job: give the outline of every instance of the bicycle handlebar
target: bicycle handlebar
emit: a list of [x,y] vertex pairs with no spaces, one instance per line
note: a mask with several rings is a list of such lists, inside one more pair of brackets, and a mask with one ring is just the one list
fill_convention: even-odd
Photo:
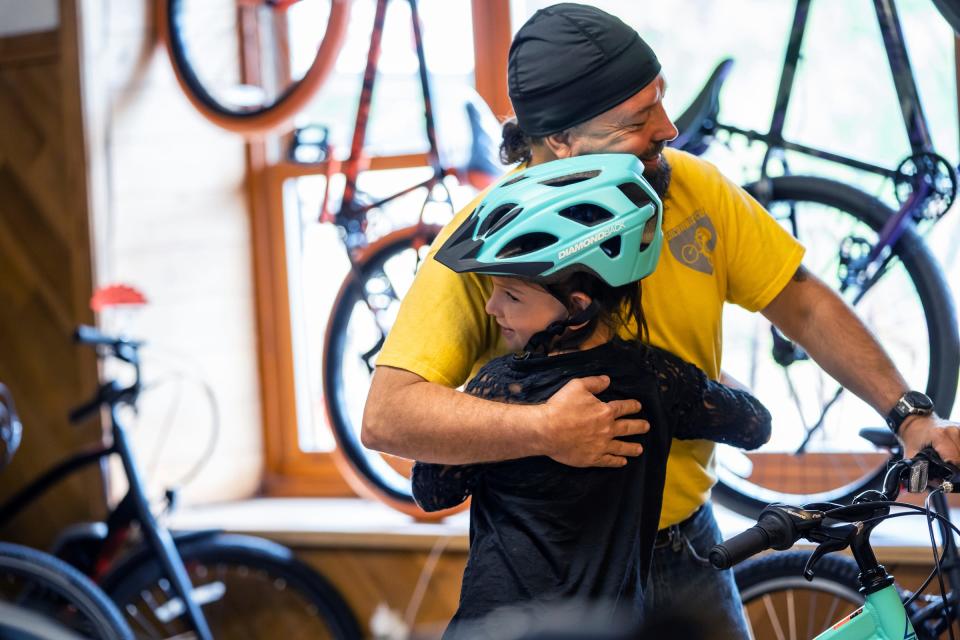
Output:
[[[762,511],[756,525],[712,548],[709,554],[710,564],[719,569],[727,569],[767,549],[787,550],[803,537],[822,544],[834,545],[826,551],[839,550],[847,545],[835,546],[843,540],[831,533],[832,526],[824,526],[826,521],[855,522],[865,519],[870,512],[872,502],[890,502],[895,500],[902,485],[910,492],[924,491],[931,481],[943,481],[945,491],[960,493],[960,468],[944,461],[930,446],[922,450],[911,460],[901,460],[894,463],[888,475],[896,484],[885,482],[885,492],[867,492],[842,514],[830,512],[841,506],[827,503],[813,504],[805,508],[773,503]],[[859,528],[852,533],[861,534]]]
[[109,337],[104,334],[98,329],[94,327],[85,325],[79,325],[74,333],[74,341],[80,344],[89,345],[99,345],[114,346],[118,341],[118,339]]
[[114,357],[133,366],[135,374],[133,383],[124,387],[113,380],[109,380],[100,385],[95,396],[85,403],[71,410],[69,414],[69,420],[74,423],[80,422],[104,405],[113,405],[123,402],[135,403],[140,390],[139,348],[143,342],[104,334],[96,327],[81,325],[74,331],[74,341],[79,344],[96,347],[99,358]]
[[802,509],[781,504],[771,504],[763,510],[756,525],[747,530],[712,548],[709,554],[710,564],[719,569],[727,569],[751,557],[768,549],[787,550],[809,531],[819,526],[824,518],[823,511]]

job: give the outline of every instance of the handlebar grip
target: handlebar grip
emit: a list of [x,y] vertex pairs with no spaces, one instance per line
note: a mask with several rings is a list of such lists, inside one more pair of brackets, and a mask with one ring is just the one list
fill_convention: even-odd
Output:
[[85,325],[79,325],[74,333],[74,341],[80,344],[89,345],[112,345],[116,343],[117,339],[106,336],[98,329],[94,327]]
[[716,569],[728,569],[754,555],[770,548],[771,542],[768,533],[757,524],[749,529],[712,548],[709,554],[709,560]]

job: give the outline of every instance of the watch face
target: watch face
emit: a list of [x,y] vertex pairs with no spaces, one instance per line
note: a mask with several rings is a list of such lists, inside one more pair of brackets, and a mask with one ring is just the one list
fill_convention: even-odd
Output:
[[927,411],[932,411],[934,407],[932,400],[926,394],[916,391],[910,391],[903,396],[903,400],[914,410]]

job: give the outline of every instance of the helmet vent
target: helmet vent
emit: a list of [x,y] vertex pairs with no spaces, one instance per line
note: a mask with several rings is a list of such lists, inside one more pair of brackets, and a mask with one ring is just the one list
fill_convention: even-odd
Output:
[[652,243],[656,235],[657,224],[657,220],[655,217],[651,217],[646,223],[644,227],[640,245],[638,250],[642,252]]
[[504,215],[501,215],[497,221],[491,225],[486,235],[490,236],[498,232],[513,220],[523,211],[522,207],[515,207]]
[[562,187],[582,182],[594,178],[600,174],[602,170],[590,170],[588,171],[578,172],[544,180],[539,183],[550,187]]
[[618,187],[621,191],[633,204],[639,208],[651,203],[651,199],[643,189],[636,183],[629,182],[618,185]]
[[621,236],[616,236],[607,240],[600,244],[600,247],[607,256],[614,259],[620,255],[621,247]]
[[598,205],[585,203],[568,207],[558,212],[559,215],[584,225],[587,226],[593,226],[614,218],[613,214]]
[[517,204],[503,204],[496,208],[485,217],[478,230],[477,236],[487,236],[494,226],[502,220],[508,213],[517,208]]
[[497,254],[497,259],[502,259],[518,257],[541,250],[557,242],[558,238],[552,234],[541,232],[534,232],[517,237],[506,244]]
[[502,188],[506,187],[511,186],[519,182],[528,178],[528,175],[524,174],[517,176],[500,185],[498,188]]

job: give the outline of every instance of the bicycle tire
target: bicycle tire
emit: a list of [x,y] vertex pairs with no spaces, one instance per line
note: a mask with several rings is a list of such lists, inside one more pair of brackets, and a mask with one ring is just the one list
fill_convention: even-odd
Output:
[[743,603],[745,616],[753,638],[813,638],[862,605],[865,597],[859,592],[859,568],[851,559],[841,556],[829,555],[820,559],[816,566],[814,579],[808,582],[803,576],[803,570],[811,554],[802,550],[773,553],[746,561],[734,568],[735,578]]
[[[372,370],[368,370],[360,355],[365,352],[378,351],[384,337],[368,306],[362,302],[363,292],[370,291],[369,303],[387,315],[398,307],[404,292],[392,281],[399,275],[412,280],[418,260],[422,261],[441,227],[436,225],[413,225],[390,233],[369,246],[358,256],[356,272],[349,273],[342,284],[330,313],[324,342],[323,363],[323,391],[328,420],[337,444],[334,459],[351,488],[361,495],[379,500],[394,509],[421,520],[438,520],[467,508],[467,502],[452,509],[428,513],[419,508],[413,500],[410,480],[378,452],[364,448],[360,438],[360,420]],[[358,351],[349,343],[363,321],[368,321],[366,339],[358,339],[362,345]]]
[[69,565],[55,557],[43,552],[16,544],[0,542],[0,599],[49,617],[81,636],[101,640],[129,640],[134,636],[116,606],[91,580]]
[[[294,557],[293,551],[283,546],[257,537],[218,533],[211,536],[178,540],[177,545],[214,638],[221,640],[237,637],[270,637],[351,640],[363,636],[349,606],[334,586],[322,575]],[[152,554],[141,554],[103,580],[104,589],[124,612],[137,638],[166,638],[190,631],[180,599],[173,596],[161,565]]]
[[323,84],[332,70],[346,35],[349,18],[351,0],[331,0],[330,9],[325,32],[312,62],[302,78],[286,87],[275,100],[255,108],[243,109],[226,104],[215,96],[204,84],[188,54],[189,47],[185,41],[182,20],[183,0],[160,0],[157,4],[157,17],[158,31],[167,51],[178,83],[194,108],[210,122],[226,130],[246,135],[261,135],[280,127],[302,110]]
[[0,638],[7,640],[82,640],[82,637],[47,617],[33,612],[27,609],[6,603],[0,599]]
[[[927,327],[928,361],[925,367],[927,393],[934,401],[940,415],[949,415],[955,398],[960,367],[960,339],[952,296],[938,264],[911,224],[892,249],[903,269],[887,272],[867,296],[872,294],[890,278],[890,283],[906,283],[913,288],[922,310],[922,320]],[[821,484],[819,489],[799,492],[771,489],[743,478],[723,466],[723,456],[738,455],[730,450],[720,450],[717,482],[713,494],[719,503],[746,516],[755,517],[769,503],[849,502],[856,494],[879,483],[885,470],[887,453],[863,453],[861,474],[854,478],[843,478],[834,486],[823,488],[826,476],[812,471],[812,458],[783,456],[779,461],[784,477],[792,470],[795,482]],[[894,213],[878,200],[850,186],[823,178],[800,176],[785,176],[771,179],[765,183],[750,185],[746,189],[774,210],[783,203],[797,203],[798,207],[821,207],[834,212],[835,220],[816,220],[827,231],[839,230],[844,219],[855,224],[858,233],[877,232]],[[861,427],[882,425],[882,418],[870,409],[868,422],[845,426],[852,435]],[[783,404],[767,402],[767,406],[774,412],[774,423],[782,430],[784,421],[777,416]],[[733,352],[726,336],[724,342],[724,369],[737,377],[727,366],[727,356]],[[908,301],[896,300],[898,313],[908,313]],[[772,384],[768,375],[760,377],[762,384]],[[764,395],[755,389],[759,398],[764,401]],[[762,321],[758,314],[751,315]]]

